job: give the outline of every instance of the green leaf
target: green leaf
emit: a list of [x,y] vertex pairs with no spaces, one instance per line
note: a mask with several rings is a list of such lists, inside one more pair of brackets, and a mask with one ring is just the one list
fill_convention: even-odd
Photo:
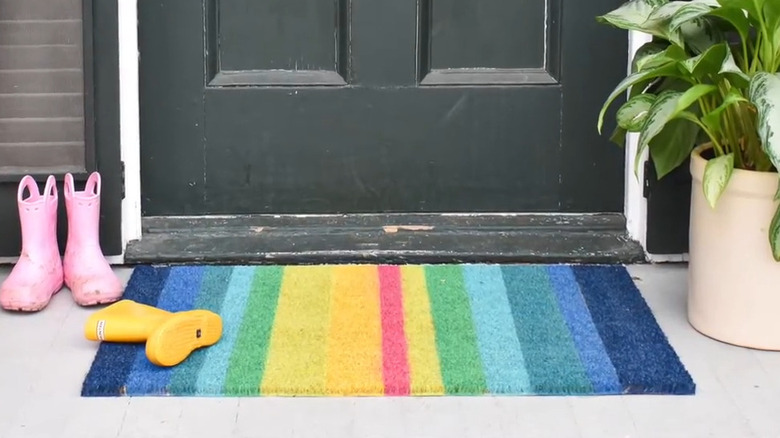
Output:
[[780,199],[780,178],[778,181],[778,187],[776,191],[775,195],[773,199],[775,201],[779,201]]
[[617,126],[610,137],[610,141],[614,143],[621,148],[625,147],[625,143],[626,139],[627,131],[619,126]]
[[726,21],[731,24],[738,33],[743,41],[747,41],[748,36],[750,29],[750,23],[744,12],[741,8],[731,7],[722,7],[712,11],[709,15],[712,16],[717,17]]
[[730,106],[742,102],[749,102],[746,98],[742,96],[741,92],[735,88],[731,88],[721,104],[711,112],[703,116],[701,120],[703,124],[707,127],[707,129],[715,133],[719,133],[722,132],[721,121],[720,115]]
[[757,107],[757,128],[763,149],[776,169],[780,169],[780,124],[780,75],[760,72],[753,76],[748,92],[750,101]]
[[692,150],[697,143],[697,138],[701,128],[696,124],[684,119],[675,119],[668,122],[661,132],[653,138],[649,144],[649,150],[653,160],[659,180],[678,167],[689,157]]
[[692,105],[702,97],[717,90],[716,85],[702,84],[697,84],[685,91],[679,99],[675,114],[675,116]]
[[761,7],[763,6],[764,0],[718,0],[720,4],[724,7],[734,8],[747,11],[748,19],[751,23],[758,23]]
[[763,13],[767,29],[771,38],[775,50],[780,50],[780,2],[776,1],[767,1],[763,6]]
[[656,99],[656,95],[650,93],[646,93],[635,96],[627,101],[617,112],[616,118],[619,126],[625,129],[629,132],[638,132],[642,127],[646,118],[648,111]]
[[770,245],[773,257],[775,261],[780,261],[780,208],[778,208],[775,213],[771,222],[768,233],[769,235]]
[[703,179],[703,188],[705,197],[711,207],[714,208],[718,200],[726,188],[733,172],[734,166],[734,157],[732,152],[709,160],[706,164]]
[[727,56],[729,49],[725,43],[720,43],[711,47],[701,54],[690,58],[682,62],[682,66],[696,78],[703,78],[707,75],[715,75],[720,71]]
[[740,102],[747,102],[747,99],[741,96],[737,90],[732,88],[732,93],[729,93],[723,103],[711,112],[703,116],[701,120],[708,130],[714,134],[718,134],[723,132],[721,124],[721,115],[729,106],[734,105]]
[[632,86],[643,81],[654,78],[664,76],[673,75],[678,73],[676,64],[672,63],[660,67],[632,74],[623,79],[616,87],[606,100],[599,114],[597,126],[599,134],[602,132],[604,117],[608,108],[615,99],[622,94]]

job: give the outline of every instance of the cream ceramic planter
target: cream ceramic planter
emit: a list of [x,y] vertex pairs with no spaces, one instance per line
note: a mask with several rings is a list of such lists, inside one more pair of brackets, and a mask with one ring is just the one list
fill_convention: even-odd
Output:
[[777,205],[773,198],[778,186],[778,175],[774,173],[735,170],[728,186],[714,209],[709,206],[703,194],[702,181],[706,160],[700,156],[706,145],[695,149],[691,157],[692,191],[690,232],[688,318],[692,326],[705,335],[727,343],[764,350],[780,350],[780,263],[773,260],[768,239],[768,229]]

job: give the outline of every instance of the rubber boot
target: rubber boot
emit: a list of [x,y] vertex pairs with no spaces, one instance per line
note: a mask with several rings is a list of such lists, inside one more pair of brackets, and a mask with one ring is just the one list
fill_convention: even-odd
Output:
[[147,340],[145,350],[147,357],[153,364],[164,367],[169,367],[177,365],[185,360],[194,351],[200,348],[210,346],[218,342],[222,335],[223,326],[220,316],[210,311],[204,310],[192,310],[175,313],[156,328]]
[[[0,287],[0,306],[7,310],[34,312],[41,310],[47,306],[51,299],[63,286],[63,269],[56,235],[58,198],[55,178],[49,175],[42,195],[34,179],[28,175],[21,179],[18,189],[17,200],[21,227],[22,245],[20,257],[10,274]],[[25,188],[30,195],[24,199]]]
[[143,343],[149,338],[156,328],[173,315],[173,313],[147,305],[130,300],[121,300],[92,314],[88,319],[84,327],[85,336],[88,340],[95,341],[119,342],[126,343]]
[[123,286],[120,280],[112,270],[102,252],[99,241],[100,199],[101,193],[101,180],[99,172],[92,172],[83,191],[76,191],[72,174],[68,173],[65,178],[64,191],[68,222],[68,235],[64,260],[64,281],[72,293],[74,300],[82,307],[115,302],[120,299],[123,293]]
[[222,336],[222,321],[218,314],[205,310],[193,310],[174,313],[125,299],[92,314],[88,319],[84,327],[84,333],[87,340],[126,343],[139,343],[146,342],[146,356],[155,365],[167,367],[179,364],[197,349],[215,344]]

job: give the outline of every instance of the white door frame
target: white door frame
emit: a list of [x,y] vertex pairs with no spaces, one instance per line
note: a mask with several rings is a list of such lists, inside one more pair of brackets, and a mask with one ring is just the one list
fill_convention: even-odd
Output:
[[137,0],[118,0],[118,33],[120,104],[120,138],[121,158],[125,165],[125,197],[122,202],[121,216],[122,242],[122,254],[115,262],[119,263],[123,262],[126,245],[129,241],[141,238],[142,230],[141,226],[142,214],[141,208],[140,127],[139,100],[140,98]]
[[[638,147],[638,133],[629,133],[626,140],[625,155],[625,177],[624,212],[627,223],[627,229],[629,236],[639,242],[644,249],[648,260],[652,262],[678,262],[687,260],[687,254],[673,255],[656,255],[647,253],[646,237],[647,225],[647,203],[644,194],[644,166],[640,165],[638,169],[638,174],[634,174],[634,164]],[[627,70],[630,71],[630,61],[641,46],[653,39],[650,35],[635,31],[629,31],[629,59]],[[647,151],[644,151],[641,158],[641,163],[647,162]]]
[[[129,241],[140,238],[142,230],[140,152],[139,101],[138,41],[137,14],[137,0],[118,0],[119,39],[120,129],[121,157],[125,164],[125,198],[122,204],[122,231],[123,251]],[[627,222],[627,230],[630,237],[641,243],[642,247],[646,249],[646,228],[647,224],[646,201],[643,195],[642,174],[637,177],[632,170],[637,148],[637,136],[631,133],[626,142],[624,212]],[[629,32],[629,46],[628,61],[637,49],[651,39],[648,35],[637,32]],[[647,255],[653,261],[675,261],[684,259],[684,255],[659,257]],[[123,256],[114,258],[113,263],[122,263]],[[626,68],[630,68],[629,61]]]

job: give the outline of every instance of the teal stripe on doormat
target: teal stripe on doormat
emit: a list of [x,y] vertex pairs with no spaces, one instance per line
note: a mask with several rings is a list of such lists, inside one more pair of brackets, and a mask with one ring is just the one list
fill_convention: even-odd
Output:
[[481,357],[485,370],[488,388],[492,393],[531,393],[532,389],[526,366],[521,344],[518,339],[500,267],[483,265],[464,266],[464,275],[471,302],[472,313],[479,342]]

